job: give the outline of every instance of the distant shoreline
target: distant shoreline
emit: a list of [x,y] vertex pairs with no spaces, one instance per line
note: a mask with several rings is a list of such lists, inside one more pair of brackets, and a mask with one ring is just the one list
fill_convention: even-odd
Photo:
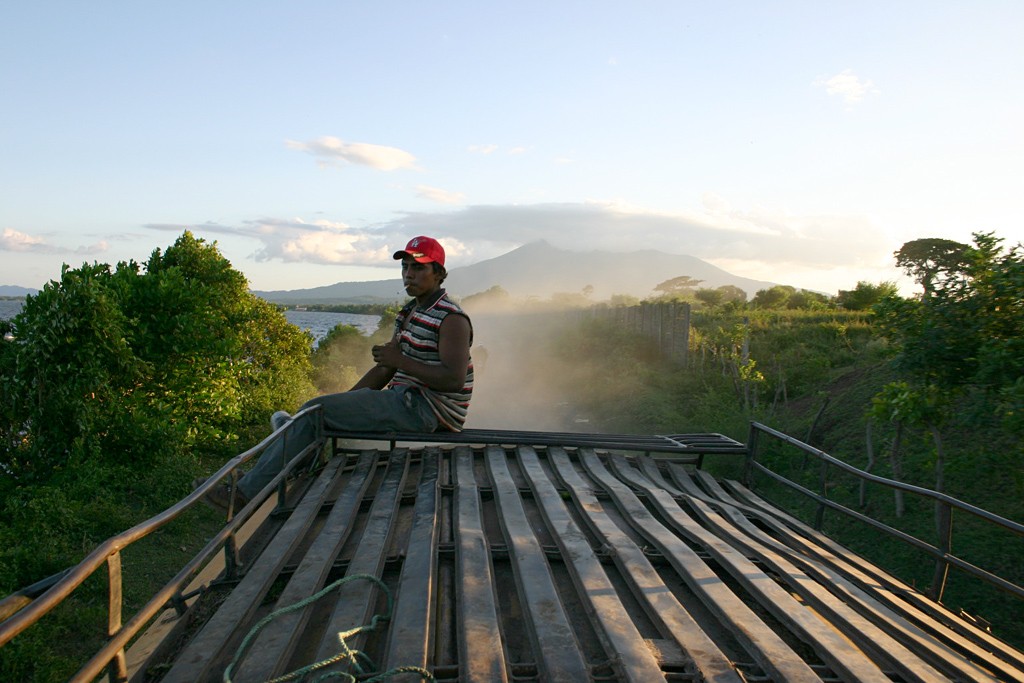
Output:
[[[369,336],[378,329],[381,313],[377,313],[324,310],[315,309],[313,304],[306,310],[295,310],[294,305],[283,312],[289,323],[307,331],[313,336],[315,346],[338,324],[344,324],[356,327],[364,336]],[[0,321],[8,321],[14,318],[24,307],[24,297],[0,297]]]
[[272,302],[285,310],[305,312],[324,312],[382,316],[392,304],[340,304],[306,303],[288,302],[290,303]]

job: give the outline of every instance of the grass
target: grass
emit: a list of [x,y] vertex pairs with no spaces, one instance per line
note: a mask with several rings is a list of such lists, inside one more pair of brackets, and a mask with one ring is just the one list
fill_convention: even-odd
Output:
[[[566,364],[595,364],[609,379],[627,376],[628,402],[619,393],[605,394],[593,391],[594,377],[583,371],[566,389],[566,400],[584,403],[597,430],[665,433],[712,430],[746,442],[749,422],[754,419],[809,443],[858,468],[867,467],[867,410],[873,397],[894,375],[862,314],[834,320],[826,316],[772,314],[750,321],[750,357],[776,368],[757,387],[761,401],[744,407],[738,385],[720,356],[691,353],[688,367],[680,368],[657,358],[643,339],[618,337],[614,331],[592,329],[562,337],[556,345]],[[944,427],[947,454],[945,493],[1014,521],[1024,520],[1023,446],[967,405],[954,423]],[[824,516],[824,532],[909,584],[924,590],[933,582],[934,562],[929,556],[866,525],[830,511]],[[953,553],[1016,584],[1024,586],[1024,539],[965,514],[956,514],[953,523]],[[1024,621],[1020,620],[1021,600],[953,569],[942,600],[946,606],[992,624],[992,634],[1018,648],[1024,648]],[[905,515],[897,518],[892,491],[869,485],[865,508],[859,508],[859,483],[850,475],[831,474],[829,498],[930,543],[937,544],[933,502],[907,495]],[[929,435],[908,432],[903,441],[904,482],[934,489],[934,450]],[[756,480],[758,493],[808,524],[814,523],[815,506],[799,494],[763,477]],[[813,490],[819,490],[819,467],[795,452],[768,455],[773,469]],[[873,425],[874,474],[892,478],[888,456],[894,433],[892,425]],[[709,458],[706,468],[718,477],[740,478],[740,466],[734,459]],[[583,349],[579,340],[607,339],[612,350]],[[694,324],[716,329],[728,326],[720,320],[695,318]],[[785,400],[777,400],[781,380],[786,382]]]
[[[824,515],[822,529],[825,533],[908,584],[922,591],[930,589],[935,581],[935,560],[927,554],[866,524],[835,511],[827,510]],[[931,500],[912,495],[906,495],[906,510],[902,517],[896,516],[893,490],[868,484],[865,507],[859,504],[859,482],[851,475],[832,475],[829,480],[828,499],[934,545],[938,544],[934,505]],[[1024,647],[1024,625],[1019,621],[1020,602],[985,582],[953,568],[943,595],[942,603],[955,612],[962,612],[991,625],[995,636],[1019,648]],[[1022,539],[1007,531],[965,513],[954,513],[952,545],[953,554],[1019,585],[1024,577],[1020,550]],[[817,506],[808,499],[763,477],[758,477],[754,488],[758,494],[807,523],[813,525]],[[802,468],[800,454],[788,453],[788,463],[776,457],[771,468],[813,490],[819,489],[819,467],[813,462]]]
[[[9,546],[4,573],[10,583],[13,569],[37,573],[32,580],[18,582],[22,586],[78,563],[101,542],[162,511],[187,494],[194,468],[209,472],[223,463],[211,455],[207,465],[180,463],[176,466],[152,468],[135,483],[105,479],[117,475],[102,468],[83,474],[77,484],[65,483],[64,497],[48,499],[52,504],[40,505],[28,521],[44,542],[22,542],[15,548]],[[107,641],[108,585],[106,568],[100,567],[72,595],[38,622],[0,649],[0,681],[63,681],[73,676]],[[123,623],[127,621],[193,557],[224,524],[223,514],[198,504],[158,530],[122,550]],[[81,486],[93,488],[92,497],[82,501]],[[87,484],[95,476],[106,483],[98,486]],[[92,509],[87,516],[80,511]]]

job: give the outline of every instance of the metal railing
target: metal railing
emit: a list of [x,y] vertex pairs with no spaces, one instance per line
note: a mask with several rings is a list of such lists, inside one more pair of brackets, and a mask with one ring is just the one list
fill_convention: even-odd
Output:
[[697,433],[662,435],[648,435],[578,432],[559,432],[472,428],[456,432],[442,431],[426,432],[372,431],[347,431],[327,430],[324,435],[334,442],[334,453],[342,452],[338,445],[338,439],[388,441],[393,450],[398,442],[410,442],[547,446],[566,446],[640,452],[648,455],[655,454],[667,456],[695,464],[698,469],[702,466],[704,456],[710,454],[746,454],[746,445],[719,433]]
[[[323,415],[319,405],[299,412],[288,422],[254,447],[234,457],[188,496],[161,513],[105,541],[77,565],[24,589],[0,601],[0,616],[8,617],[0,623],[0,648],[33,625],[67,598],[101,567],[106,566],[108,579],[108,606],[107,643],[70,681],[93,681],[106,667],[110,681],[127,681],[125,645],[144,629],[153,617],[169,606],[173,606],[180,612],[187,597],[181,591],[210,559],[223,549],[226,575],[229,579],[237,572],[239,565],[235,536],[240,527],[276,492],[279,506],[284,504],[286,478],[311,455],[319,453],[324,443]],[[227,510],[227,523],[218,534],[127,622],[123,623],[121,550],[158,530],[184,513],[222,481],[229,478],[233,487],[237,485],[238,468],[261,454],[276,441],[281,440],[286,444],[297,418],[307,415],[316,420],[315,439],[289,462],[283,464],[282,470],[266,487],[235,514],[232,503]]]
[[[874,475],[852,466],[792,437],[757,422],[750,424],[746,470],[743,476],[748,487],[755,472],[762,473],[775,481],[808,497],[817,503],[813,527],[821,530],[825,510],[830,509],[862,522],[931,556],[935,562],[933,581],[927,593],[930,598],[941,602],[951,566],[1024,600],[1024,588],[975,565],[953,554],[952,547],[953,512],[965,513],[1024,538],[1024,525],[1002,517],[939,492]],[[937,543],[928,543],[827,498],[830,468],[834,468],[854,476],[865,482],[872,482],[889,488],[914,494],[935,502]],[[760,435],[766,435],[788,444],[817,459],[821,464],[819,494],[773,471],[757,460],[761,450]]]

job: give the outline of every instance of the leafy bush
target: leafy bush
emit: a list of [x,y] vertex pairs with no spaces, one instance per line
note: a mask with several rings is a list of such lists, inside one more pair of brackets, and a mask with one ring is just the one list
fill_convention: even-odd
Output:
[[370,352],[371,342],[356,326],[340,324],[335,327],[322,339],[313,353],[312,360],[317,388],[320,393],[333,393],[346,391],[354,385],[373,364],[372,357]]
[[[167,508],[185,495],[198,464],[193,458],[176,458],[140,466],[107,463],[99,459],[73,464],[45,483],[8,490],[0,500],[0,594],[4,595],[80,562],[100,542]],[[0,681],[67,680],[105,641],[107,584],[104,570],[94,574],[65,601],[39,623],[0,649]],[[184,546],[195,552],[224,520],[203,507],[123,552],[125,615],[130,615],[149,599],[156,590],[171,578],[189,556]],[[153,562],[151,558],[172,555],[176,564]],[[194,543],[185,537],[195,533]]]
[[393,336],[394,322],[399,308],[393,304],[382,311],[377,328],[371,336],[364,336],[358,328],[345,324],[339,324],[329,331],[313,351],[311,359],[315,384],[319,394],[342,392],[351,388],[373,365],[371,349],[372,345],[385,343]]
[[[894,347],[875,338],[874,314],[843,311],[747,311],[747,322],[740,316],[705,311],[692,315],[690,358],[685,368],[661,358],[646,339],[616,330],[614,322],[588,323],[566,330],[555,347],[562,365],[564,400],[585,406],[593,430],[668,434],[712,430],[745,442],[749,420],[756,419],[813,444],[857,467],[866,468],[868,408],[883,386],[899,387],[899,366],[888,362]],[[1021,441],[1005,426],[1010,410],[995,415],[988,392],[980,387],[959,395],[944,430],[948,461],[943,488],[951,495],[1013,520],[1024,519],[1024,482]],[[926,587],[932,579],[932,562],[919,552],[835,513],[825,517],[825,531],[907,582]],[[1019,646],[1024,640],[1024,629],[1018,617],[1020,602],[1007,600],[999,592],[954,571],[945,595],[945,604],[992,621],[995,635]],[[954,528],[956,554],[1020,585],[1024,579],[1020,562],[1012,550],[1021,540],[958,515]],[[923,498],[907,497],[905,514],[898,516],[892,491],[869,487],[864,513],[920,538],[935,542],[934,506]],[[938,456],[931,434],[920,427],[903,429],[900,480],[933,489]],[[768,443],[762,460],[783,474],[816,490],[821,472],[798,452],[786,452],[786,445]],[[732,364],[740,359],[745,337],[749,355],[764,369],[765,381],[756,386],[762,400],[755,406],[745,405],[734,384]],[[757,492],[810,523],[816,508],[804,498],[760,476]],[[874,421],[871,433],[875,474],[893,479],[895,466],[887,456],[895,437],[892,423]],[[858,510],[859,485],[836,474],[829,496]],[[716,474],[738,477],[738,459],[709,458],[706,467]],[[1020,374],[1008,377],[1001,401],[1020,406]],[[769,400],[785,385],[789,400]]]
[[[38,295],[28,297],[20,314],[6,327],[15,339],[0,346],[0,362],[5,400],[0,419],[0,589],[11,591],[78,562],[93,545],[144,518],[140,505],[152,514],[181,497],[199,467],[200,454],[230,455],[255,424],[265,433],[267,417],[276,408],[297,406],[311,394],[308,336],[287,321],[278,309],[248,292],[246,280],[215,249],[186,232],[164,254],[156,249],[143,270],[137,263],[87,264],[78,269],[63,268],[59,280],[48,283]],[[27,534],[48,540],[45,544],[23,542]]]
[[898,289],[896,283],[887,281],[877,285],[864,281],[859,281],[854,290],[840,290],[836,298],[836,304],[847,310],[856,311],[867,311],[883,299],[897,295]]
[[7,401],[0,444],[0,465],[12,480],[23,484],[47,482],[73,463],[75,467],[94,459],[136,465],[178,455],[197,444],[233,446],[243,426],[266,419],[275,408],[294,407],[311,395],[308,336],[287,322],[280,310],[248,292],[246,281],[215,248],[185,232],[164,254],[156,249],[143,270],[137,263],[83,265],[80,269],[63,268],[60,280],[48,283],[38,295],[29,297],[11,327],[16,342],[5,345],[0,362]]
[[[86,264],[76,270],[64,265],[60,278],[28,298],[18,316],[1,326],[15,341],[0,343],[0,376],[5,400],[0,408],[0,594],[4,595],[78,563],[99,543],[168,507],[187,493],[192,476],[242,449],[267,432],[267,418],[274,409],[296,407],[312,395],[309,335],[289,323],[278,308],[249,293],[247,282],[216,249],[186,232],[164,252],[156,249],[146,263]],[[105,582],[101,572],[44,621],[3,648],[0,664],[1,680],[65,680],[86,659],[69,654],[77,647],[97,649],[105,618]],[[52,642],[75,641],[55,653]],[[126,572],[126,582],[138,581],[139,573]],[[132,583],[125,583],[126,600],[131,600]],[[141,592],[150,595],[156,586],[143,585]],[[139,581],[160,573],[150,568]]]

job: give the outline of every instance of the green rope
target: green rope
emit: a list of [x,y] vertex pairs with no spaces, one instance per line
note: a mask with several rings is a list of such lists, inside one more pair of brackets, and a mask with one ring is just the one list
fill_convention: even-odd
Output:
[[[311,672],[327,667],[342,661],[348,661],[351,667],[361,676],[367,673],[359,663],[361,658],[371,669],[374,663],[364,652],[350,649],[347,639],[359,634],[375,630],[380,623],[391,619],[393,600],[390,589],[377,577],[367,574],[355,574],[338,580],[311,596],[293,604],[277,610],[260,620],[245,637],[232,661],[224,671],[223,678],[224,683],[231,683],[234,670],[260,631],[275,618],[302,609],[349,582],[359,579],[369,581],[377,585],[387,596],[387,612],[383,615],[376,614],[372,617],[371,622],[337,634],[341,649],[337,655],[309,665],[267,681],[267,683],[282,683],[300,678]],[[431,673],[421,667],[409,666],[400,666],[364,679],[361,683],[374,683],[404,673],[417,673],[422,680],[435,681]],[[337,677],[356,683],[356,676],[346,672],[327,672],[314,680],[319,681]]]

